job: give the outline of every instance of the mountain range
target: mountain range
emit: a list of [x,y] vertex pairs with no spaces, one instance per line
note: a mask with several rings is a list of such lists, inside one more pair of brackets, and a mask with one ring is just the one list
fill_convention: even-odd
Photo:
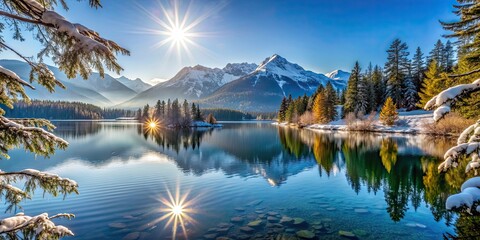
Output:
[[[102,79],[98,73],[93,73],[86,81],[78,77],[74,79],[68,79],[57,67],[49,67],[55,75],[68,88],[56,90],[55,94],[51,94],[42,87],[36,86],[36,90],[27,89],[27,94],[33,99],[52,100],[75,101],[90,103],[103,107],[129,108],[130,109],[142,107],[146,104],[154,105],[157,100],[177,99],[185,99],[199,103],[202,108],[227,108],[245,111],[269,112],[276,111],[281,100],[284,96],[291,95],[295,97],[312,94],[320,84],[325,85],[330,82],[337,91],[345,89],[350,74],[339,69],[325,75],[306,70],[298,64],[292,63],[279,55],[275,54],[258,64],[252,63],[229,63],[223,68],[211,68],[199,65],[183,68],[171,79],[152,86],[138,78],[134,80],[123,77],[115,78],[109,75]],[[23,79],[28,79],[30,68],[28,64],[14,60],[0,60],[0,65],[15,72]]]

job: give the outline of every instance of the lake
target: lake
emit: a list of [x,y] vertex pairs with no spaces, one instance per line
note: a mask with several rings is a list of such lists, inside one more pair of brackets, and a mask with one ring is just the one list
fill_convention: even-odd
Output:
[[[463,217],[444,211],[445,198],[452,193],[456,193],[463,179],[437,173],[437,167],[444,151],[454,144],[452,140],[409,135],[317,132],[273,126],[270,122],[227,122],[219,129],[179,130],[160,129],[156,131],[147,131],[140,124],[125,122],[85,122],[54,122],[57,127],[55,133],[69,142],[70,146],[64,151],[60,150],[49,159],[37,157],[22,150],[10,151],[11,159],[0,161],[2,171],[12,171],[30,168],[52,172],[78,181],[80,194],[54,197],[39,190],[32,199],[21,204],[25,213],[31,215],[47,212],[52,214],[67,212],[76,214],[76,219],[56,221],[71,228],[77,239],[186,239],[213,239],[224,236],[240,239],[264,239],[281,234],[292,235],[304,229],[303,234],[313,233],[323,239],[337,239],[342,235],[354,234],[361,239],[440,239],[444,233],[453,233],[467,227]],[[11,216],[13,213],[3,213],[2,217]]]

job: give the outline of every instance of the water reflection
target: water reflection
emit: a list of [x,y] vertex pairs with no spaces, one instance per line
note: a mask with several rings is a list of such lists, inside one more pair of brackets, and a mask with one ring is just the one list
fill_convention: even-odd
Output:
[[[199,177],[213,173],[230,178],[244,179],[259,178],[264,185],[269,184],[296,196],[302,196],[301,190],[291,188],[290,180],[304,172],[313,172],[314,179],[303,183],[317,189],[316,183],[335,184],[333,180],[340,179],[348,184],[344,189],[338,189],[338,193],[327,193],[339,199],[345,191],[363,197],[371,195],[381,196],[376,198],[385,203],[381,210],[386,218],[396,222],[407,219],[410,212],[426,210],[431,212],[435,221],[443,221],[454,226],[460,236],[471,236],[466,229],[479,222],[478,218],[465,215],[456,216],[444,210],[444,204],[447,196],[457,192],[466,176],[462,170],[466,166],[461,166],[445,174],[439,174],[437,170],[438,162],[445,150],[455,143],[447,139],[429,139],[423,136],[402,136],[375,134],[324,133],[271,126],[267,123],[237,124],[225,124],[223,129],[190,129],[174,130],[162,128],[155,132],[145,130],[143,124],[106,123],[98,122],[83,122],[79,123],[60,123],[56,133],[70,141],[71,145],[67,152],[57,154],[53,158],[64,159],[80,159],[88,162],[99,168],[111,162],[124,162],[135,161],[150,152],[164,156],[180,172],[187,176]],[[247,192],[253,187],[239,181],[225,189],[242,189]],[[218,183],[212,183],[207,180],[202,186],[210,184],[216,189],[224,187]],[[233,196],[211,196],[217,198],[230,198]],[[340,204],[332,200],[331,205]],[[45,164],[54,164],[54,160]]]

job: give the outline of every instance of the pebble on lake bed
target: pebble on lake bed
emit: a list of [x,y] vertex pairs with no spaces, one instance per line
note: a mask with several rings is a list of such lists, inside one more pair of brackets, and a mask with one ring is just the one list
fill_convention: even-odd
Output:
[[128,226],[124,223],[112,223],[108,224],[109,227],[114,228],[122,229],[127,227]]

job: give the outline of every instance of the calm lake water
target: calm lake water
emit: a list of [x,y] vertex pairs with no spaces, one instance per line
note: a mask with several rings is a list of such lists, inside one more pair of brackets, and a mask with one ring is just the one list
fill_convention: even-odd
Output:
[[[437,173],[437,165],[444,151],[452,145],[451,141],[417,136],[370,134],[323,133],[277,127],[268,122],[225,123],[222,129],[187,131],[160,130],[154,133],[145,131],[137,123],[101,122],[55,122],[57,128],[54,132],[68,141],[71,145],[64,151],[59,151],[49,159],[38,158],[22,150],[10,151],[11,159],[0,161],[0,170],[9,171],[33,168],[54,173],[77,180],[80,194],[63,197],[44,196],[39,190],[34,197],[22,204],[25,213],[31,215],[46,212],[53,214],[65,212],[74,213],[77,217],[71,221],[63,220],[59,222],[72,229],[78,239],[169,239],[173,237],[177,239],[204,239],[228,236],[239,239],[259,238],[279,234],[292,234],[303,229],[314,233],[323,239],[339,238],[339,231],[351,232],[361,239],[440,239],[445,232],[454,233],[457,216],[443,210],[446,196],[457,191],[462,180]],[[181,215],[172,215],[165,203],[170,202],[168,192],[183,199],[184,210]],[[246,232],[239,229],[249,223],[261,225]],[[296,219],[296,225],[284,218],[280,224],[280,217],[303,218],[305,223],[301,224],[301,219]],[[2,217],[9,216],[13,213],[3,213]]]

